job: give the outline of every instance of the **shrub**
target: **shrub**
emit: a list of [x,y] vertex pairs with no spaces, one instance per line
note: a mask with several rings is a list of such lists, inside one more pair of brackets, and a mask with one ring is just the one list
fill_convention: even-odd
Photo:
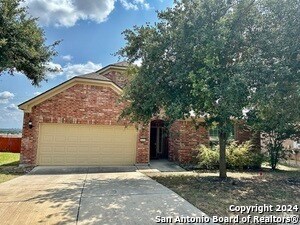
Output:
[[260,168],[263,158],[262,154],[253,151],[253,146],[252,146],[250,141],[248,141],[241,144],[236,143],[238,142],[231,142],[228,146],[226,150],[226,154],[228,166],[228,168],[236,169],[255,168]]
[[199,164],[200,168],[213,169],[214,169],[218,168],[219,164],[219,151],[217,148],[213,147],[214,148],[208,147],[207,147],[204,145],[200,145],[199,150],[199,152],[197,158],[199,160]]
[[[237,142],[232,142],[227,146],[226,150],[227,168],[236,169],[260,168],[261,164],[263,161],[263,154],[252,151],[252,146],[249,141],[239,145]],[[198,156],[199,164],[200,168],[213,169],[218,168],[219,164],[219,147],[207,147],[202,144],[199,148],[199,152]]]

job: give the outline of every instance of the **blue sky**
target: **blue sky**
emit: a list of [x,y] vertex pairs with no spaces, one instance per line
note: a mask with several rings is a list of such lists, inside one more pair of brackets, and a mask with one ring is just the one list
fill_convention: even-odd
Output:
[[47,74],[48,82],[42,82],[39,87],[32,86],[30,81],[23,74],[16,74],[14,77],[7,74],[0,75],[0,128],[22,128],[23,112],[17,108],[17,105],[45,91],[74,76],[95,71],[111,63],[117,62],[118,58],[112,55],[125,44],[124,38],[121,33],[127,28],[131,28],[135,25],[142,25],[148,22],[152,23],[157,21],[156,11],[165,9],[173,4],[173,0],[65,0],[26,0],[24,4],[28,7],[29,14],[39,18],[39,23],[44,29],[47,40],[47,44],[51,44],[56,40],[63,40],[57,48],[58,54],[48,66],[62,68],[63,72]]

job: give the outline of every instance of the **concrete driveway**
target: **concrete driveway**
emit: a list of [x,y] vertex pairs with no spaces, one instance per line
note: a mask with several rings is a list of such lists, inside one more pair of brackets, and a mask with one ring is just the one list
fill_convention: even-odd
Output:
[[84,170],[58,170],[37,169],[33,173],[11,180],[0,185],[0,216],[1,224],[11,225],[16,224],[116,224],[156,224],[156,217],[196,216],[200,217],[204,215],[201,211],[167,188],[132,168],[124,169],[131,172],[115,172],[113,173],[93,170],[88,168]]

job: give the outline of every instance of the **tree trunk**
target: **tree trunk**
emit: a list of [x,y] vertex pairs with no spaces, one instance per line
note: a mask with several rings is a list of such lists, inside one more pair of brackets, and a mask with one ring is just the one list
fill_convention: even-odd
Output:
[[277,164],[275,164],[275,163],[271,165],[271,168],[273,171],[276,170]]
[[270,143],[268,147],[270,156],[270,163],[272,170],[275,170],[279,161],[280,160],[282,151],[283,151],[282,140],[274,136],[274,133],[273,135],[273,139]]
[[219,167],[219,177],[222,178],[227,178],[226,160],[226,144],[227,140],[226,137],[226,133],[222,131],[219,131],[219,146],[220,150]]

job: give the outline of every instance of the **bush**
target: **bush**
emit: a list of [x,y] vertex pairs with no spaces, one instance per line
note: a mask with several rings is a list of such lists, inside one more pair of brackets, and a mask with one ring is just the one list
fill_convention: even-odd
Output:
[[228,166],[228,168],[237,169],[256,168],[260,168],[261,164],[263,160],[263,157],[261,153],[254,152],[250,141],[248,141],[244,143],[239,145],[237,142],[231,142],[228,146],[226,150],[226,154]]
[[[232,142],[227,146],[226,151],[227,168],[234,169],[260,168],[261,164],[263,161],[263,156],[261,153],[253,152],[251,143],[249,141],[239,145],[237,142]],[[197,157],[199,161],[200,168],[213,169],[217,169],[219,165],[219,147],[207,147],[202,144],[199,148],[199,153]]]
[[197,158],[199,160],[199,164],[200,168],[213,169],[214,169],[218,168],[219,164],[219,151],[217,148],[213,147],[207,147],[204,145],[200,145],[199,150],[199,152]]

